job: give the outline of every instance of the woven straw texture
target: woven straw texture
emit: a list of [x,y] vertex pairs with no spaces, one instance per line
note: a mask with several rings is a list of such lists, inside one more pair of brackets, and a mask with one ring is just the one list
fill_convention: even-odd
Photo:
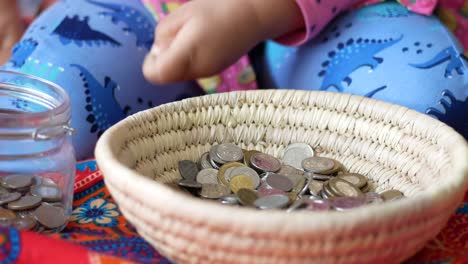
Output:
[[[163,254],[178,263],[398,263],[415,253],[440,231],[461,200],[468,186],[467,174],[468,150],[466,141],[449,127],[433,118],[399,106],[358,96],[337,93],[284,90],[261,90],[256,91],[216,94],[167,104],[133,115],[109,129],[98,142],[96,156],[107,186],[127,219],[134,224],[141,235]],[[345,212],[297,212],[290,214],[280,211],[258,211],[250,209],[230,207],[188,196],[164,183],[175,183],[180,177],[177,170],[177,161],[185,159],[196,160],[213,145],[229,141],[247,149],[256,149],[280,157],[291,142],[308,142],[320,155],[337,159],[350,171],[368,176],[374,190],[379,191],[392,188],[400,190],[409,198],[383,204],[366,206]]]

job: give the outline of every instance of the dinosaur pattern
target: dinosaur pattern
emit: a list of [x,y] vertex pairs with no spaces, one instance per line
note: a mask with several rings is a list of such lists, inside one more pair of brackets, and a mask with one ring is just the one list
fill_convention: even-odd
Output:
[[457,131],[463,135],[468,140],[468,121],[467,117],[468,109],[468,97],[463,100],[457,100],[457,99],[452,92],[448,90],[444,90],[442,93],[442,99],[439,100],[439,104],[441,104],[445,111],[445,113],[435,108],[431,107],[426,110],[426,114],[432,115],[441,121],[452,127]]
[[446,65],[444,76],[447,78],[453,77],[453,71],[456,71],[459,75],[463,75],[466,69],[463,63],[462,59],[462,55],[456,51],[454,47],[448,47],[441,51],[428,61],[418,64],[409,64],[410,66],[421,69],[427,69],[432,68],[441,64],[448,61],[447,67]]
[[137,39],[135,44],[139,47],[142,47],[148,50],[151,48],[154,38],[154,21],[152,21],[148,18],[149,16],[144,14],[137,9],[129,6],[118,4],[108,3],[104,3],[92,0],[86,0],[90,3],[101,7],[110,10],[101,12],[99,14],[110,17],[114,24],[121,22],[125,24],[124,31],[135,35]]
[[357,11],[358,20],[359,19],[364,21],[379,20],[382,18],[390,18],[407,17],[414,14],[408,10],[405,6],[399,4],[391,3],[384,3],[380,4],[367,7],[363,8]]
[[66,16],[53,31],[52,34],[59,36],[60,41],[63,45],[67,45],[73,43],[80,47],[84,45],[92,46],[94,45],[98,46],[106,44],[109,44],[113,46],[118,46],[122,45],[119,42],[107,35],[91,28],[89,24],[89,17],[85,15],[84,19],[81,19],[76,15],[72,17]]
[[108,128],[125,117],[124,111],[117,100],[115,94],[119,87],[111,78],[106,76],[104,79],[104,85],[101,84],[87,69],[80,65],[76,64],[71,64],[70,66],[79,70],[80,72],[80,77],[82,78],[86,96],[86,103],[85,110],[89,113],[86,119],[91,125],[90,133],[97,133],[98,137]]
[[401,36],[396,39],[391,38],[387,39],[368,39],[360,38],[356,39],[350,38],[345,43],[340,42],[335,49],[329,52],[328,53],[329,60],[324,61],[321,65],[324,69],[318,73],[318,77],[324,77],[320,90],[326,90],[333,86],[340,92],[344,90],[341,82],[346,82],[348,86],[352,83],[352,79],[348,76],[357,69],[363,66],[370,66],[373,71],[379,64],[383,62],[383,58],[375,57],[375,55],[385,49],[398,43],[404,36]]
[[27,60],[35,50],[38,46],[38,42],[31,38],[27,38],[17,43],[13,49],[11,59],[8,61],[16,68],[20,68],[25,64]]

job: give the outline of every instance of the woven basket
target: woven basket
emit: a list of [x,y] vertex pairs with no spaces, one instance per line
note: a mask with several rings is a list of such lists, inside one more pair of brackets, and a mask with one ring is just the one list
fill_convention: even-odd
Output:
[[[468,185],[467,176],[468,150],[466,141],[448,126],[430,117],[402,107],[358,96],[337,93],[284,90],[262,90],[211,95],[163,105],[131,116],[108,130],[99,140],[96,151],[97,162],[104,175],[105,182],[126,218],[135,225],[139,233],[161,253],[177,263],[397,263],[414,254],[441,230],[462,199]],[[263,211],[225,206],[191,197],[164,184],[176,182],[180,178],[177,168],[178,161],[185,159],[196,160],[215,143],[232,142],[247,149],[255,149],[281,157],[286,146],[294,142],[308,142],[321,156],[336,158],[350,171],[366,175],[377,191],[393,188],[400,190],[409,198],[387,203],[367,206],[344,212],[315,212],[301,211],[290,214],[280,211]]]

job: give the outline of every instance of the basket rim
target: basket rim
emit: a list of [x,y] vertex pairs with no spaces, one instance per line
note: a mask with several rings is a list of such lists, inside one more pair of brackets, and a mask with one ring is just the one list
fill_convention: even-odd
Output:
[[[375,223],[381,223],[393,217],[400,217],[416,212],[420,213],[436,206],[445,206],[458,196],[462,196],[467,189],[468,155],[468,149],[466,141],[450,127],[435,119],[402,106],[397,106],[411,114],[417,114],[419,118],[426,119],[445,129],[449,128],[450,137],[455,137],[456,145],[451,147],[448,152],[453,159],[454,176],[433,187],[407,199],[376,205],[371,205],[344,212],[308,212],[300,211],[293,214],[286,214],[281,211],[259,211],[246,208],[234,208],[204,201],[185,195],[140,174],[136,171],[126,166],[119,161],[118,147],[113,142],[113,138],[126,131],[128,121],[133,117],[128,117],[106,131],[98,141],[95,152],[97,162],[103,173],[105,182],[128,196],[131,196],[143,203],[149,208],[172,218],[213,227],[223,223],[237,226],[252,225],[256,226],[255,232],[264,233],[271,232],[271,228],[282,227],[281,233],[297,233],[297,231],[330,229],[341,228],[368,223],[370,218]],[[246,93],[277,93],[281,94],[292,93],[299,96],[304,93],[325,94],[333,93],[337,100],[348,98],[358,99],[357,104],[365,104],[379,105],[385,107],[394,106],[394,104],[355,95],[321,91],[275,90],[254,90],[202,96],[215,102],[220,99],[227,96],[235,96]],[[169,103],[133,115],[140,116],[155,109],[170,105],[199,100],[199,98],[190,98],[182,101]],[[413,131],[423,129],[414,124]],[[203,222],[208,214],[211,220]],[[184,208],[183,212],[171,208]],[[138,197],[146,197],[140,201]],[[144,201],[155,201],[150,203]]]

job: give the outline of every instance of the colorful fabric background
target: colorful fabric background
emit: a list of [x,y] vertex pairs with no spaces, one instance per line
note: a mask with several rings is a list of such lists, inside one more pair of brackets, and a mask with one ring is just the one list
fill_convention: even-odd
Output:
[[[155,250],[139,236],[133,226],[126,221],[104,184],[101,173],[98,169],[94,160],[81,162],[77,166],[77,176],[75,186],[74,206],[73,215],[66,229],[60,234],[44,235],[10,229],[0,229],[0,264],[12,263],[36,264],[41,263],[62,263],[103,264],[152,263],[165,264],[171,262]],[[464,200],[441,233],[427,244],[423,249],[405,263],[432,264],[457,264],[468,263],[468,192]]]

